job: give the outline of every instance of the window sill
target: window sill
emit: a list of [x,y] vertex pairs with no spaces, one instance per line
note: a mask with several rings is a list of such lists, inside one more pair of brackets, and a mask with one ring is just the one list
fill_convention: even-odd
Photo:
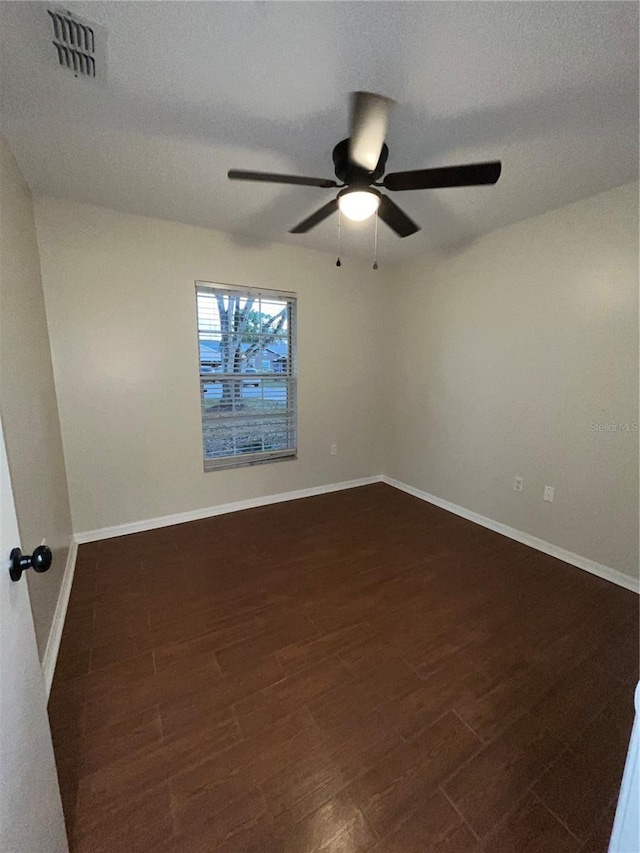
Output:
[[262,458],[256,457],[247,460],[236,457],[229,457],[213,460],[204,460],[204,473],[209,473],[221,470],[227,470],[237,468],[241,468],[278,462],[295,461],[298,457],[296,451],[287,453],[284,452],[280,455],[266,455]]

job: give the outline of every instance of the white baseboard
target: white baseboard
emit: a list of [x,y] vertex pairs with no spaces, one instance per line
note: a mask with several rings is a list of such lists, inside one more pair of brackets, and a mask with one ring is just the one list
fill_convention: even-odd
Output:
[[50,693],[61,640],[75,569],[77,550],[77,542],[72,538],[69,549],[62,582],[54,615],[42,663],[42,668],[45,682],[47,698]]
[[571,552],[531,535],[513,528],[443,499],[389,477],[383,475],[378,479],[389,485],[459,516],[565,562],[634,592],[640,592],[638,580],[626,574],[577,554]]
[[379,475],[319,486],[223,504],[165,516],[77,533],[74,540],[79,544],[101,540],[207,518],[232,512],[344,490],[380,482],[383,478]]

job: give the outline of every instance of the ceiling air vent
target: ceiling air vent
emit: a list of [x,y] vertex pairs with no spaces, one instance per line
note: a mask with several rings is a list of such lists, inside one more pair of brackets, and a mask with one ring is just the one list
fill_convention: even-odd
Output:
[[54,48],[59,66],[70,71],[76,77],[82,77],[94,79],[98,76],[97,39],[99,28],[66,10],[58,9],[47,9],[50,16]]

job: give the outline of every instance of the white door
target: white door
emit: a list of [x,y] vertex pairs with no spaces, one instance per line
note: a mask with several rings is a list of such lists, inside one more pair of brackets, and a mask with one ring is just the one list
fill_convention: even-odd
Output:
[[[5,853],[68,853],[68,848],[46,706],[45,685],[38,657],[27,583],[24,576],[17,582],[11,582],[8,569],[10,549],[20,546],[17,523],[2,427],[0,423],[0,852]],[[40,543],[24,543],[28,547]]]
[[640,682],[636,685],[635,698],[635,718],[630,739],[630,744],[624,771],[609,848],[609,853],[635,853],[640,850]]

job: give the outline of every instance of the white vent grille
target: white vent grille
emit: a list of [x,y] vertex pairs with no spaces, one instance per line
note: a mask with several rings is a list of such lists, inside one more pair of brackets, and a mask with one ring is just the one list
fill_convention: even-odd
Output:
[[56,9],[48,9],[48,13],[51,19],[53,34],[53,44],[57,53],[58,64],[63,68],[68,69],[77,77],[96,78],[97,73],[96,56],[96,28],[91,24],[80,19],[68,11]]

